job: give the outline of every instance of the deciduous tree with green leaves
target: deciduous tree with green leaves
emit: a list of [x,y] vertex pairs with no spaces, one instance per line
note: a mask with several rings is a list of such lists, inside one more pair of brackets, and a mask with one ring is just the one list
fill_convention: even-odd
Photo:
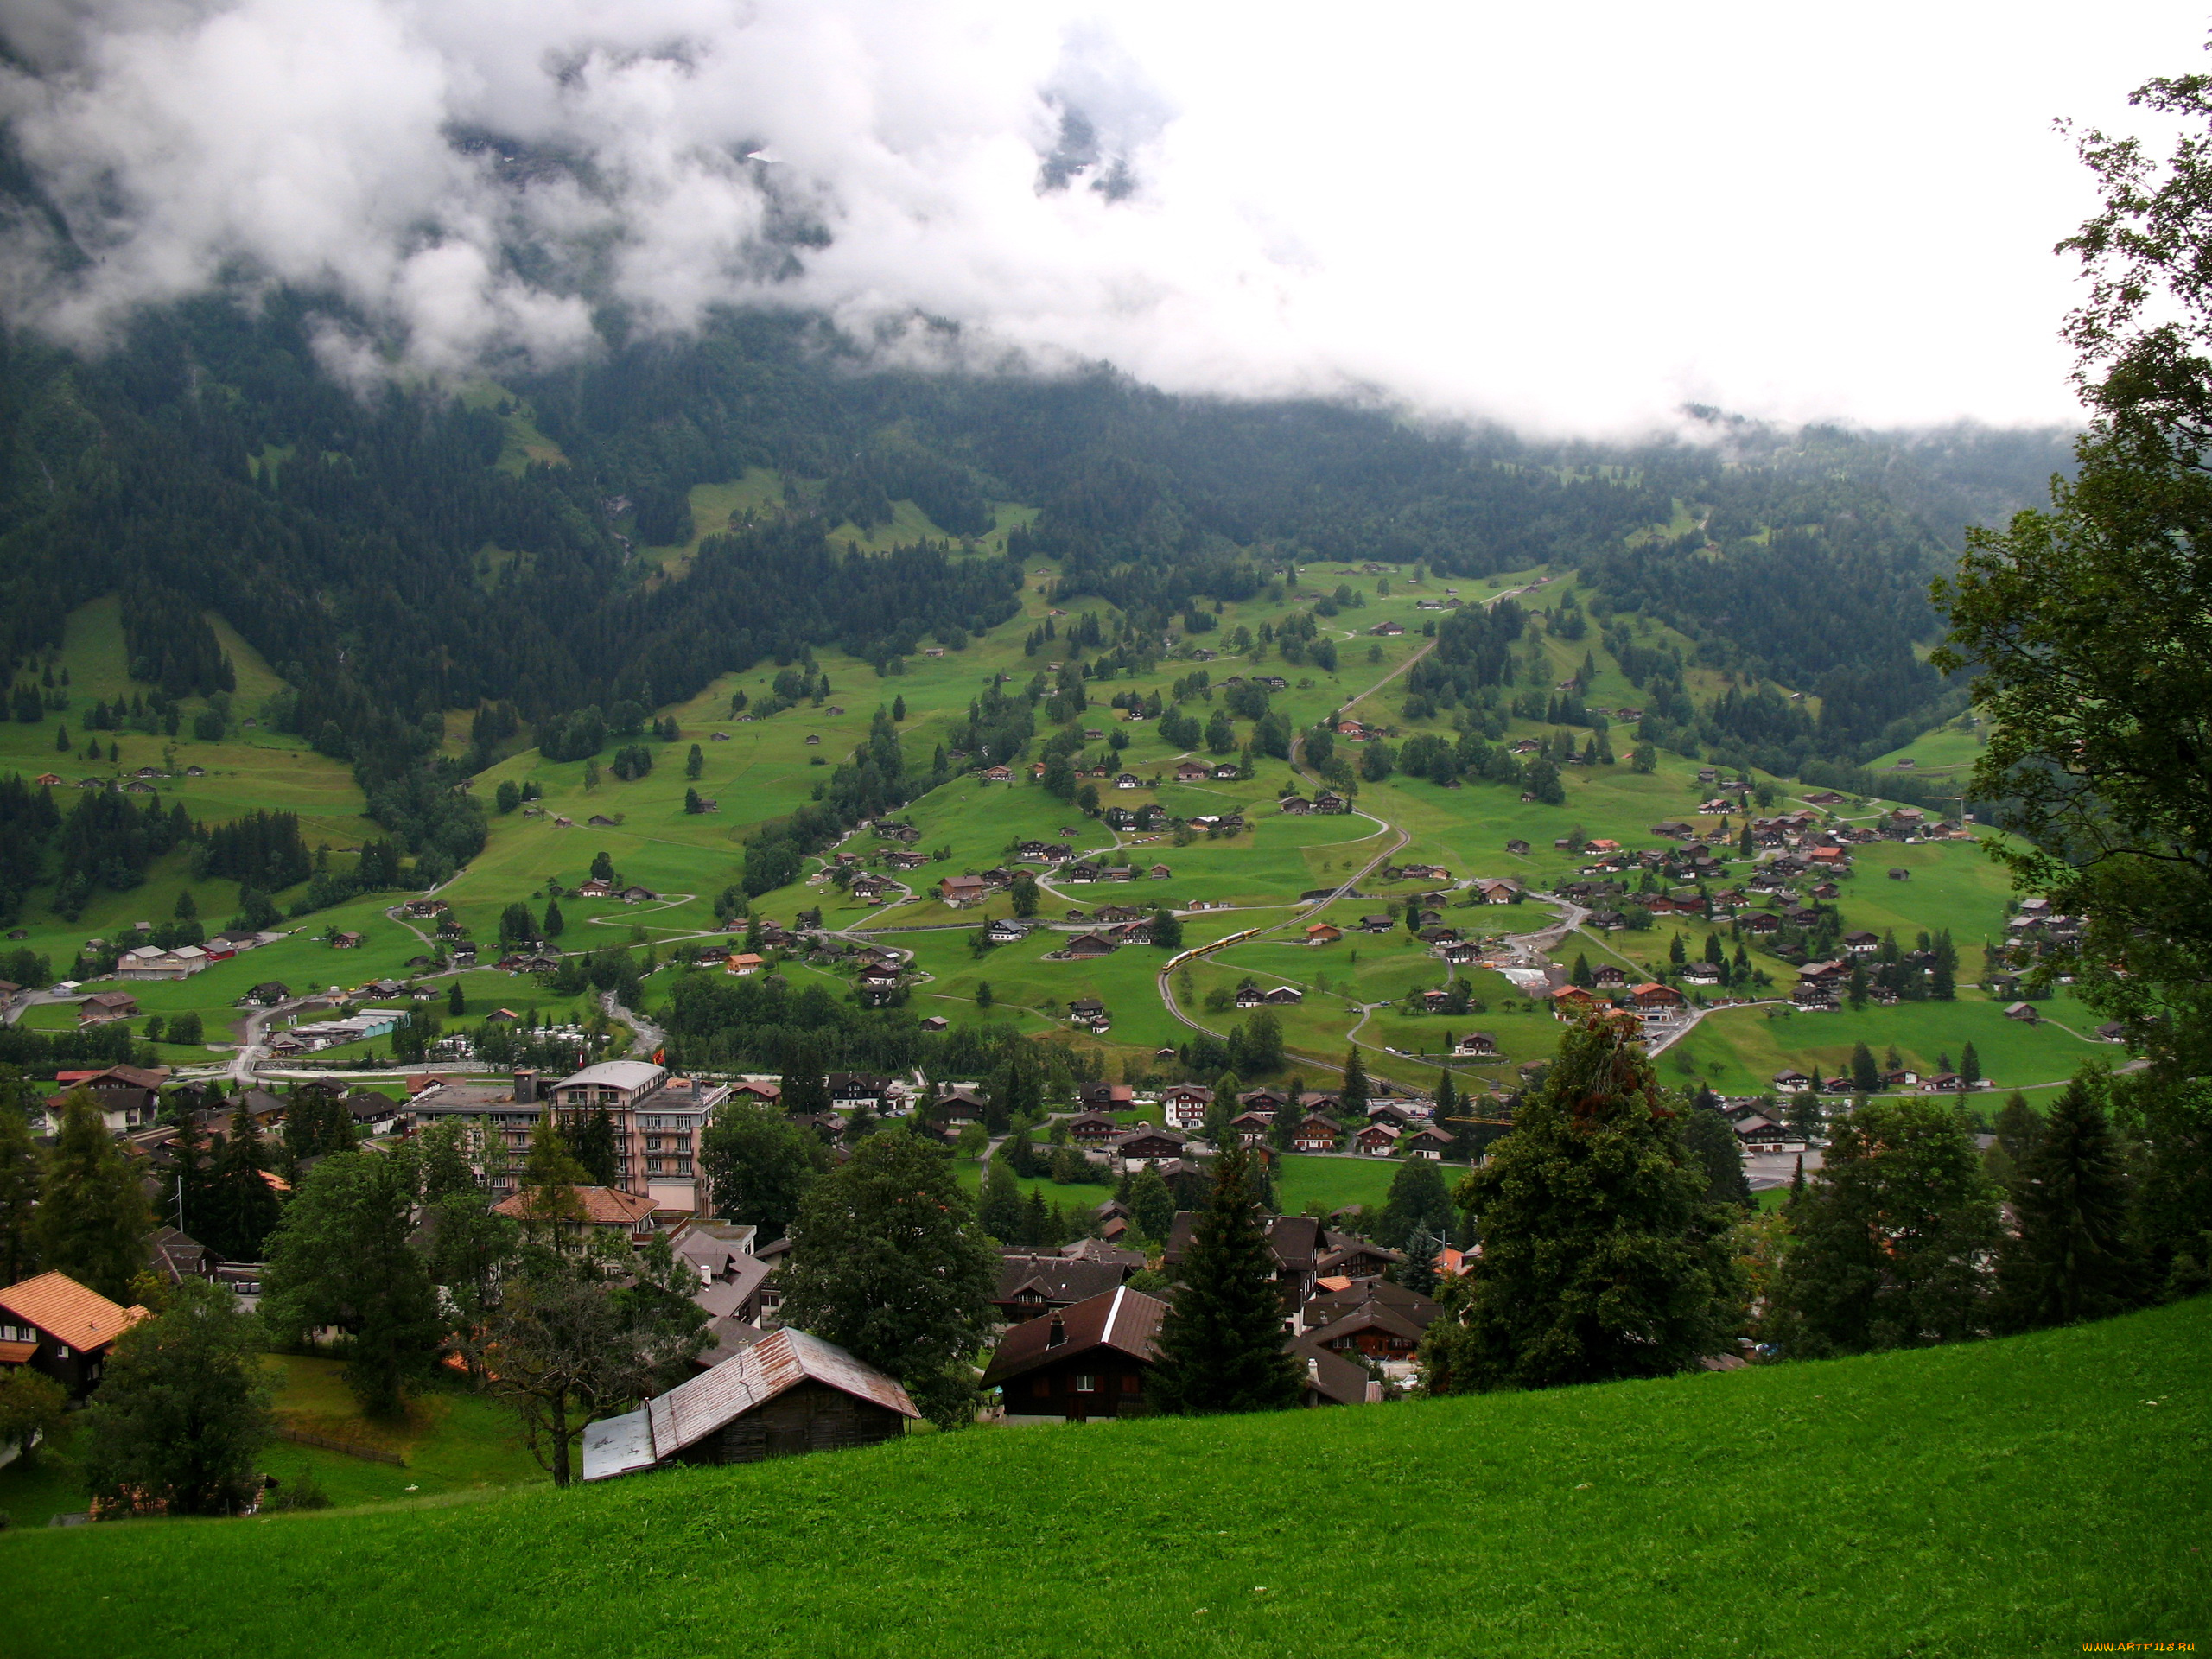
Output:
[[563,1253],[537,1247],[525,1249],[524,1267],[503,1282],[499,1307],[472,1343],[479,1356],[497,1356],[486,1370],[492,1392],[517,1410],[528,1448],[560,1488],[573,1484],[578,1442],[588,1422],[655,1394],[703,1344],[698,1324],[681,1325],[663,1318],[658,1298],[626,1296],[614,1275],[622,1266],[592,1249]]
[[155,1512],[193,1516],[232,1515],[250,1501],[257,1484],[254,1463],[270,1429],[269,1400],[252,1322],[226,1284],[188,1278],[175,1287],[163,1312],[131,1327],[118,1338],[85,1422],[86,1490],[103,1515]]
[[794,1229],[792,1261],[782,1274],[784,1320],[844,1348],[898,1379],[926,1417],[944,1428],[961,1426],[972,1419],[977,1374],[972,1362],[990,1337],[999,1260],[942,1152],[907,1132],[888,1131],[872,1135],[808,1192]]
[[791,1122],[781,1111],[749,1097],[734,1097],[718,1108],[701,1139],[700,1166],[709,1182],[715,1213],[728,1220],[756,1226],[764,1243],[787,1236],[807,1191],[830,1166],[830,1153],[818,1136]]
[[2064,245],[2088,277],[2087,297],[2066,324],[2077,355],[2075,385],[2092,414],[2073,479],[2056,480],[2049,508],[2019,513],[2001,531],[1973,530],[1955,577],[1936,587],[1951,630],[1933,660],[1948,671],[1972,671],[1972,698],[1989,734],[1969,787],[1982,799],[2005,799],[2017,837],[1983,844],[2011,868],[2017,884],[2082,921],[2079,945],[2046,957],[2041,971],[2073,974],[2077,994],[2100,1012],[2124,1021],[2158,1070],[2177,1078],[2212,1072],[2212,569],[2202,555],[2212,536],[2212,77],[2188,75],[2148,81],[2130,100],[2175,122],[2182,130],[2163,163],[2136,140],[2090,130],[2078,146],[2102,196],[2100,210]]
[[281,1339],[296,1340],[315,1328],[335,1325],[346,1332],[345,1379],[365,1413],[385,1415],[399,1409],[404,1387],[429,1375],[446,1331],[429,1274],[411,1244],[417,1185],[415,1156],[404,1149],[392,1154],[363,1151],[326,1156],[309,1171],[270,1239],[261,1310],[265,1323]]

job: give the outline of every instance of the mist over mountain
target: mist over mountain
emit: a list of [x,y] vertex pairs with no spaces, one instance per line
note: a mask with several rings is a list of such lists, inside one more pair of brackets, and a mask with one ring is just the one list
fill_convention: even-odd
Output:
[[[0,228],[0,302],[13,322],[79,348],[111,346],[139,309],[208,294],[312,293],[316,359],[345,379],[561,367],[619,340],[694,337],[722,307],[821,312],[886,362],[1061,371],[1096,361],[1166,391],[1261,397],[1351,395],[1559,435],[1671,430],[1682,403],[1877,425],[2064,422],[2073,412],[2053,327],[2069,292],[2050,247],[2081,216],[2072,158],[2050,118],[2096,114],[2180,29],[2129,16],[2063,56],[1902,10],[1838,41],[1826,29],[1717,12],[1664,22],[1622,5],[1573,22],[1418,5],[1352,29],[1321,9],[1291,8],[1262,32],[1204,11],[1132,5],[1106,21],[1071,5],[597,0],[335,0],[308,9],[270,0],[24,0],[0,16],[0,101],[17,206]],[[1657,89],[1726,86],[1726,103],[1694,118]],[[1815,45],[1834,73],[1808,84],[1797,69]]]
[[[2024,405],[1966,379],[1936,406],[2003,410],[2003,420],[1875,426],[1762,416],[1758,400],[1681,401],[1683,385],[1726,385],[1764,325],[1694,340],[1718,290],[1709,262],[1645,257],[1598,270],[1579,238],[1637,225],[1637,202],[1484,232],[1441,262],[1450,203],[1389,223],[1406,180],[1441,179],[1414,126],[1373,127],[1396,151],[1333,197],[1327,182],[1357,137],[1272,152],[1249,78],[1271,64],[1281,92],[1314,62],[1262,43],[1208,82],[1154,17],[1109,29],[1072,11],[658,1],[642,6],[340,0],[309,12],[260,0],[166,4],[18,5],[0,23],[0,300],[11,326],[0,401],[0,670],[52,647],[72,606],[118,589],[143,607],[218,611],[277,664],[293,691],[276,718],[356,767],[375,801],[439,787],[443,711],[492,707],[544,733],[594,708],[687,698],[722,672],[832,643],[890,671],[921,639],[1003,621],[1023,559],[1051,559],[1062,596],[1109,601],[1140,632],[1192,626],[1210,604],[1292,588],[1313,561],[1380,561],[1466,578],[1546,563],[1580,566],[1613,604],[1679,627],[1751,700],[1654,716],[1655,741],[1733,744],[1763,766],[1857,763],[1955,711],[1961,696],[1921,660],[1936,629],[1926,594],[1973,523],[2034,501],[2068,454],[2063,424],[2015,425]],[[1863,324],[1908,357],[1918,323],[1852,305],[1795,332],[1773,374],[1807,341],[1847,342]],[[780,481],[775,512],[701,521],[693,493],[761,471]],[[1923,407],[1936,364],[1881,356],[1870,407]],[[909,506],[927,529],[895,553],[855,554],[836,532],[886,525]],[[1471,164],[1480,188],[1512,188],[1526,168],[1494,152]],[[1027,510],[1008,536],[995,503]]]

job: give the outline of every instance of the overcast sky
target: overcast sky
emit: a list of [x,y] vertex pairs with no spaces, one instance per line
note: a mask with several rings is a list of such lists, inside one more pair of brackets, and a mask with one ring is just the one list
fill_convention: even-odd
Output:
[[[1101,358],[1172,389],[1261,392],[1374,388],[1424,407],[1593,435],[1641,428],[1688,399],[1783,417],[2009,423],[2070,418],[2057,326],[2075,289],[2051,247],[2092,206],[2059,118],[2144,130],[2124,95],[2145,77],[2201,68],[2206,18],[2174,4],[1870,3],[1843,10],[1763,3],[1233,5],[1125,0],[1104,10],[1019,0],[0,0],[0,22],[26,71],[0,73],[0,100],[29,162],[95,261],[63,276],[30,221],[0,236],[0,295],[16,317],[92,342],[132,307],[229,283],[280,280],[336,287],[417,367],[458,374],[518,351],[546,363],[591,348],[584,274],[655,328],[681,332],[728,301],[826,306],[858,329],[923,315],[957,321],[975,361],[1011,346],[1043,364]],[[516,179],[453,134],[502,133],[575,161]],[[1090,123],[1097,157],[1059,190],[1039,186],[1071,109]],[[334,329],[324,343],[334,370],[374,373],[371,343]],[[790,249],[775,228],[795,219],[820,225],[828,244]],[[505,251],[525,243],[551,257],[518,268]]]

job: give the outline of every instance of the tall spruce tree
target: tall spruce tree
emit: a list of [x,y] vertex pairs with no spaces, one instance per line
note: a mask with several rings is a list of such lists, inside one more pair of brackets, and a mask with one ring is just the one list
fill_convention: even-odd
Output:
[[207,1182],[207,1230],[196,1236],[219,1253],[234,1261],[263,1261],[267,1239],[280,1220],[283,1205],[264,1174],[272,1159],[252,1116],[243,1109],[234,1113],[224,1144],[215,1156]]
[[1596,1015],[1568,1030],[1539,1091],[1519,1109],[1513,1130],[1493,1143],[1488,1161],[1461,1182],[1455,1198],[1473,1224],[1482,1248],[1473,1271],[1445,1289],[1447,1314],[1430,1327],[1421,1347],[1424,1391],[1440,1395],[1675,1374],[1719,1349],[1741,1320],[1735,1269],[1724,1240],[1736,1212],[1707,1198],[1708,1173],[1684,1146],[1676,1114],[1664,1104],[1637,1037],[1615,1016]]
[[1196,1221],[1190,1249],[1181,1262],[1180,1281],[1157,1336],[1160,1356],[1149,1379],[1147,1395],[1157,1410],[1197,1414],[1279,1409],[1297,1404],[1301,1385],[1298,1364],[1284,1350],[1283,1311],[1275,1278],[1277,1268],[1248,1179],[1249,1155],[1241,1148],[1227,1151],[1215,1160],[1211,1200]]
[[34,1227],[41,1176],[40,1160],[15,1081],[0,1082],[0,1284],[12,1285],[32,1275],[38,1258]]
[[535,1240],[565,1243],[582,1222],[582,1205],[575,1189],[591,1184],[589,1173],[575,1157],[550,1108],[542,1112],[532,1130],[530,1144],[517,1179],[524,1229]]
[[2077,1077],[2049,1109],[2041,1133],[2024,1149],[2012,1194],[2016,1231],[1998,1250],[1998,1321],[2010,1329],[2029,1329],[2106,1317],[2140,1303],[2146,1289],[2143,1262],[2130,1232],[2130,1184],[2121,1153],[2100,1095]]
[[1822,1166],[1789,1205],[1790,1224],[1796,1238],[1777,1277],[1768,1330],[1790,1357],[1807,1357],[1926,1344],[1973,1335],[1987,1322],[1986,1260],[1998,1236],[1997,1191],[1983,1174],[1971,1135],[1951,1109],[1932,1099],[1906,1098],[1864,1102],[1832,1122]]
[[611,1113],[603,1106],[589,1113],[574,1112],[563,1127],[564,1136],[575,1160],[588,1175],[590,1184],[613,1188],[620,1184],[620,1162],[615,1129]]
[[47,1160],[33,1233],[42,1268],[65,1274],[111,1300],[129,1304],[130,1281],[146,1263],[145,1236],[152,1221],[136,1173],[107,1128],[89,1092],[79,1086],[66,1098],[55,1144]]
[[1339,1098],[1344,1110],[1356,1124],[1364,1120],[1370,1100],[1370,1086],[1363,1056],[1359,1049],[1355,1046],[1348,1050],[1339,1094]]

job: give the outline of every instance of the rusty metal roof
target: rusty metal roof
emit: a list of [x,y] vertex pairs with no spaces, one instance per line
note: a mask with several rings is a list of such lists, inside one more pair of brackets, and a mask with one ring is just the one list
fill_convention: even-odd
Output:
[[664,1459],[804,1381],[811,1380],[911,1418],[920,1414],[899,1382],[842,1350],[804,1332],[787,1328],[777,1331],[707,1371],[650,1402],[645,1408],[653,1456]]

